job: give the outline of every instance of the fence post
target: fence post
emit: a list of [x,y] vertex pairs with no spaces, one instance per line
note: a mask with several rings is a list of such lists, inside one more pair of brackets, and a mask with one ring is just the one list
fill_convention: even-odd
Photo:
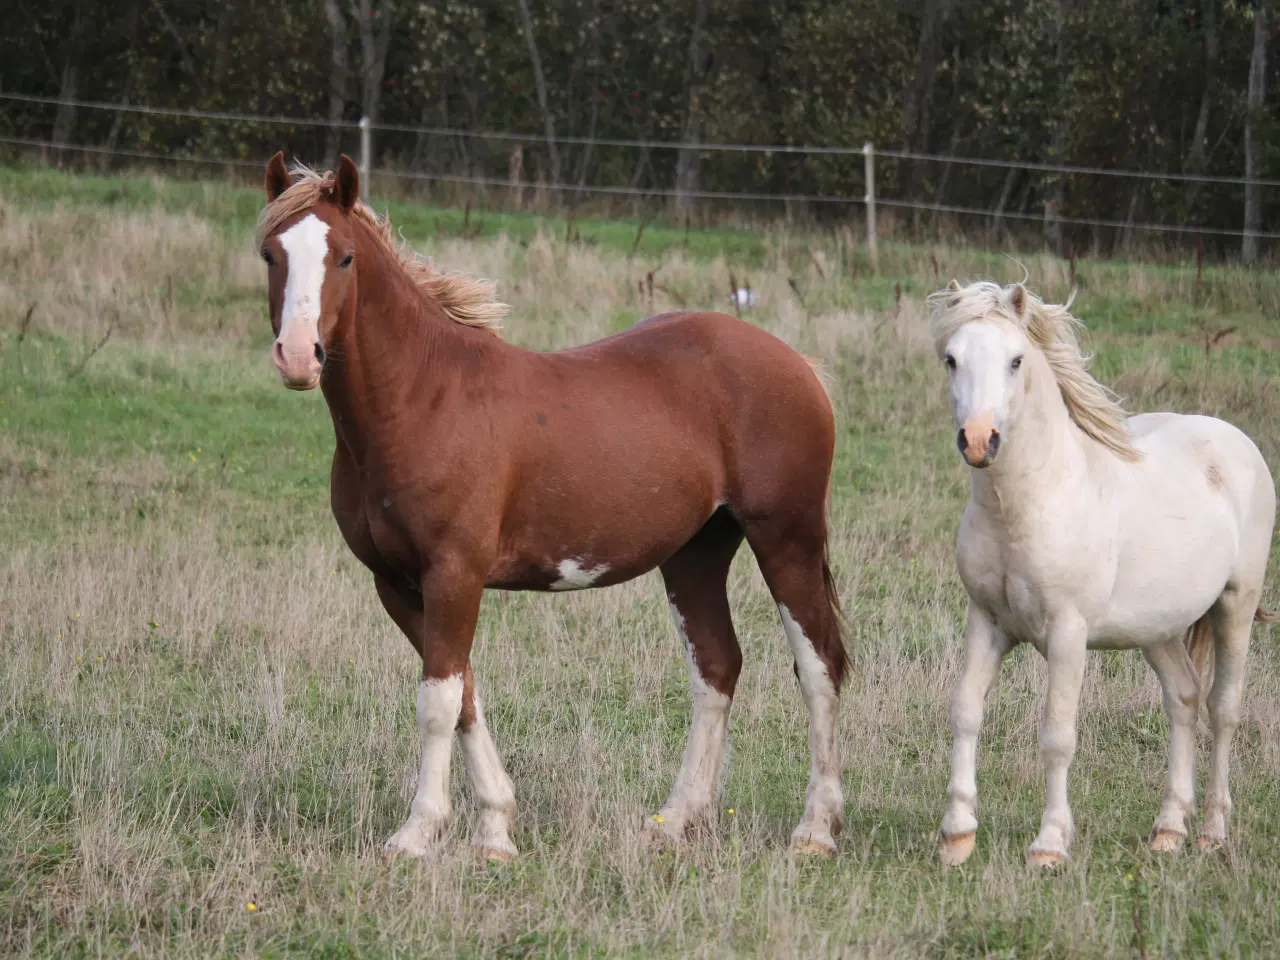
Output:
[[875,179],[874,148],[872,142],[865,142],[863,149],[865,164],[865,181],[866,191],[864,197],[866,212],[866,226],[868,250],[873,270],[878,270],[878,258],[876,224],[875,197]]
[[360,172],[361,200],[367,202],[368,194],[368,183],[371,165],[371,155],[372,154],[370,120],[368,116],[362,116],[359,122],[360,136]]

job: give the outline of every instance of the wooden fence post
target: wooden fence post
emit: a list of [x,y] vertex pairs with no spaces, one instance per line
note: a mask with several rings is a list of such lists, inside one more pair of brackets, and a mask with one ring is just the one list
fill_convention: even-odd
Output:
[[874,148],[872,142],[865,142],[863,149],[865,164],[865,179],[866,191],[864,197],[866,212],[866,226],[868,250],[873,270],[878,271],[878,260],[875,199],[875,179]]

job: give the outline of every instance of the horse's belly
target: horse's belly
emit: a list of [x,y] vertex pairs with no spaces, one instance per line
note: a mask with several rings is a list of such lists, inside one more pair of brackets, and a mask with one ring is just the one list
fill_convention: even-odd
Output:
[[509,538],[491,568],[485,584],[494,589],[568,591],[613,585],[641,576],[661,564],[693,537],[715,510],[715,504],[669,508],[646,519],[617,517],[585,528],[573,523],[559,524],[549,522],[528,528]]

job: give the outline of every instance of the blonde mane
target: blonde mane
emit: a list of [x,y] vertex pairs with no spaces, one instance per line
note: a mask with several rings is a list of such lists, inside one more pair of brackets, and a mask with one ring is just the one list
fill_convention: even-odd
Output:
[[1137,462],[1142,456],[1131,440],[1126,424],[1127,414],[1116,395],[1087,372],[1090,358],[1082,353],[1076,332],[1084,326],[1068,312],[1073,298],[1063,305],[1047,304],[1020,284],[1003,287],[990,281],[977,281],[961,287],[953,281],[952,286],[927,298],[932,307],[931,330],[939,357],[943,355],[947,343],[962,325],[977,320],[996,318],[1013,323],[1042,351],[1052,370],[1071,419],[1086,434],[1126,461]]
[[[452,320],[460,324],[485,330],[501,337],[502,318],[510,308],[496,299],[496,283],[455,271],[444,273],[436,270],[430,261],[422,259],[412,252],[403,253],[404,243],[396,243],[394,229],[388,218],[379,215],[362,202],[356,202],[349,214],[366,225],[377,243],[397,262],[423,293]],[[315,205],[333,189],[334,175],[331,171],[321,174],[301,164],[295,164],[291,172],[293,181],[290,187],[263,209],[257,221],[256,240],[258,246],[287,219]]]

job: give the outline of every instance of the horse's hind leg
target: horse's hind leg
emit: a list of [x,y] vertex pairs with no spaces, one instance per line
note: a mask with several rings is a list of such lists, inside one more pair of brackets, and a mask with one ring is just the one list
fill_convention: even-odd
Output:
[[826,534],[821,508],[799,518],[778,515],[747,528],[747,536],[767,585],[777,605],[795,660],[795,669],[810,716],[811,770],[803,819],[792,833],[792,846],[798,852],[835,853],[835,838],[843,827],[843,805],[837,737],[839,696],[846,660],[837,614],[830,596],[824,555]]
[[726,590],[729,567],[743,536],[741,530],[728,512],[720,511],[711,518],[702,530],[661,567],[673,621],[685,647],[693,695],[693,715],[689,737],[678,777],[668,800],[646,824],[646,832],[678,841],[691,831],[714,823],[719,779],[725,755],[730,705],[743,660],[731,619]]
[[1195,729],[1199,690],[1196,673],[1183,638],[1179,636],[1142,651],[1161,682],[1165,709],[1169,716],[1171,729],[1167,780],[1163,802],[1150,836],[1149,845],[1153,851],[1167,852],[1179,849],[1188,832],[1188,823],[1194,812]]
[[1240,718],[1240,706],[1251,627],[1257,607],[1259,594],[1257,590],[1229,586],[1209,613],[1214,635],[1214,680],[1208,696],[1208,709],[1213,739],[1210,773],[1198,843],[1202,850],[1214,849],[1225,842],[1233,806],[1228,783],[1232,740]]

